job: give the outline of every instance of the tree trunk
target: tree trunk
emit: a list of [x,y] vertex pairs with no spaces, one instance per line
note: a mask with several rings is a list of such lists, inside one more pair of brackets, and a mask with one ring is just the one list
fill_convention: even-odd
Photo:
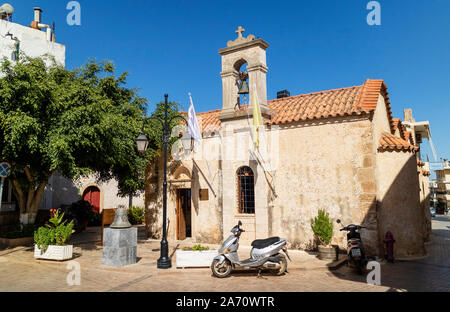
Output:
[[[37,216],[39,205],[42,199],[48,181],[42,181],[36,188],[36,179],[32,177],[28,168],[25,168],[25,172],[30,183],[28,189],[25,191],[22,189],[17,180],[13,178],[11,179],[13,186],[18,202],[20,213],[20,224],[34,224]],[[46,177],[50,178],[51,174],[46,174]]]

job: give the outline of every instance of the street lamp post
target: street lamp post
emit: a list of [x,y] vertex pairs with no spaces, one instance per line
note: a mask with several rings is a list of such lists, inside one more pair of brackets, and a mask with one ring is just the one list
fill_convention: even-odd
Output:
[[[187,122],[185,118],[180,115],[176,115],[168,119],[168,94],[165,94],[165,104],[164,119],[157,117],[152,117],[146,118],[144,122],[150,119],[156,119],[162,124],[163,130],[163,141],[164,163],[164,171],[163,194],[163,225],[162,229],[163,235],[161,243],[160,256],[157,262],[157,268],[162,269],[167,269],[171,268],[171,260],[168,254],[167,227],[166,228],[167,220],[167,155],[168,147],[170,140],[170,124],[174,119],[178,118],[182,119]],[[148,138],[143,134],[141,134],[136,141],[139,153],[143,153],[147,150],[149,143]],[[183,140],[183,147],[186,149],[185,145]]]

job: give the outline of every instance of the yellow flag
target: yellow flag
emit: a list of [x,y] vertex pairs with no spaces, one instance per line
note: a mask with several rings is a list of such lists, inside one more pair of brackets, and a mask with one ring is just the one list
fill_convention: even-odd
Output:
[[256,85],[254,85],[254,93],[252,107],[253,105],[253,142],[256,147],[259,148],[259,127],[263,125],[261,111],[257,92],[256,87]]

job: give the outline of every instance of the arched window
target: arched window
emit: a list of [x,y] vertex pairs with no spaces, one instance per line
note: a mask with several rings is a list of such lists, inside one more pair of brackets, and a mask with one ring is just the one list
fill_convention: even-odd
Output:
[[237,175],[238,197],[239,213],[248,214],[255,214],[255,194],[254,190],[255,188],[254,175],[252,169],[248,167],[242,167],[238,170]]

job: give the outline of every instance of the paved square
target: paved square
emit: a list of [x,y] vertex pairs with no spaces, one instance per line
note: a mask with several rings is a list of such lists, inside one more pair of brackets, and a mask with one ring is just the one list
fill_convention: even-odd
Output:
[[[158,270],[155,265],[159,255],[159,241],[143,239],[142,229],[140,229],[138,249],[138,263],[122,268],[113,268],[102,265],[102,250],[97,245],[99,238],[99,228],[90,228],[85,233],[75,236],[73,240],[75,258],[72,260],[79,263],[81,271],[81,285],[70,286],[66,281],[73,267],[68,267],[72,262],[58,262],[37,260],[33,258],[33,249],[28,247],[0,250],[0,291],[41,292],[78,292],[82,291],[97,292],[171,292],[175,291],[214,292],[244,291],[267,292],[281,291],[294,292],[302,291],[311,292],[334,291],[350,292],[354,291],[373,292],[398,291],[450,291],[450,216],[437,216],[433,221],[433,239],[427,246],[429,254],[426,258],[409,261],[400,261],[393,264],[381,263],[381,286],[367,285],[365,276],[359,276],[345,265],[335,270],[330,270],[324,261],[318,260],[315,255],[299,251],[290,251],[293,262],[289,262],[288,274],[278,277],[265,272],[260,279],[254,271],[234,272],[231,277],[226,279],[217,279],[212,276],[210,269],[180,269]],[[192,243],[171,241],[169,245],[173,266],[175,265],[174,249]],[[240,257],[247,257],[250,250],[243,247],[240,251]],[[210,245],[212,249],[218,246]]]

